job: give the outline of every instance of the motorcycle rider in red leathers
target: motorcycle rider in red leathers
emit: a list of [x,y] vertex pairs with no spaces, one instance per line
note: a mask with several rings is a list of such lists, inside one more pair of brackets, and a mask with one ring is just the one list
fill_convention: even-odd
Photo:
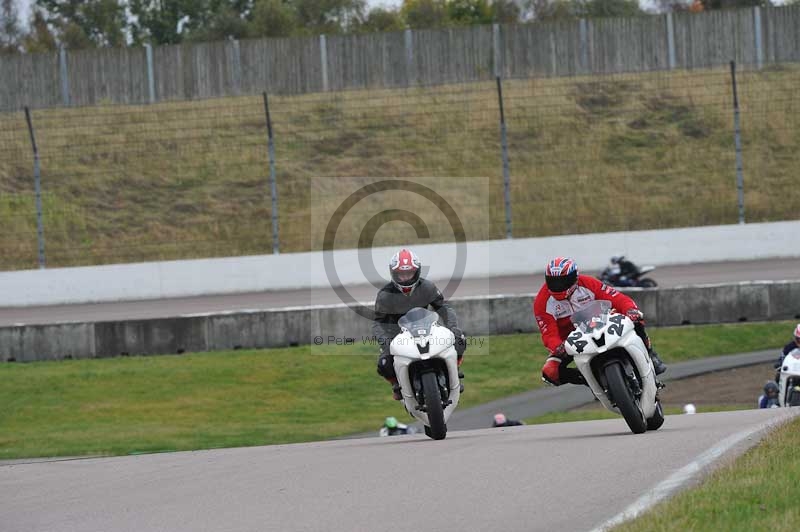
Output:
[[540,289],[535,299],[533,307],[535,317],[542,336],[542,341],[551,354],[546,361],[542,369],[542,377],[544,381],[557,386],[564,383],[586,384],[578,369],[566,367],[574,359],[566,353],[564,342],[573,329],[570,316],[596,299],[610,301],[616,311],[624,314],[634,322],[636,332],[643,341],[653,362],[656,376],[666,371],[666,367],[652,348],[650,340],[644,329],[644,316],[631,298],[593,277],[579,274],[575,260],[559,257],[550,261],[545,269],[545,282]]

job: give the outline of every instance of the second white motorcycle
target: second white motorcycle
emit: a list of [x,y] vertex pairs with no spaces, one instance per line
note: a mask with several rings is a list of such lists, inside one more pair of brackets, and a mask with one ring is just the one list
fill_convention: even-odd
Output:
[[784,357],[780,367],[780,375],[778,384],[779,388],[779,404],[781,407],[790,406],[800,406],[800,348],[795,348]]
[[573,357],[577,368],[598,400],[608,409],[621,414],[632,432],[637,434],[660,428],[664,421],[663,409],[658,397],[659,384],[656,379],[653,365],[644,343],[635,331],[634,324],[627,316],[612,311],[610,302],[597,299],[570,317],[575,329],[568,337],[565,343],[567,353]]

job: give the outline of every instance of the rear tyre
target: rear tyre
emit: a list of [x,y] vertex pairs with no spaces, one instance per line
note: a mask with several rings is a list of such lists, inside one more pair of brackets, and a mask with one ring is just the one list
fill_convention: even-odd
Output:
[[650,278],[643,278],[641,279],[640,279],[638,284],[640,287],[647,288],[652,288],[657,287],[657,282]]
[[664,418],[663,409],[660,401],[656,401],[656,409],[652,417],[647,420],[647,430],[656,430],[662,426],[664,422]]
[[642,414],[623,374],[622,366],[618,363],[613,363],[605,367],[605,375],[611,395],[631,431],[636,434],[644,433],[647,429],[647,422]]
[[421,380],[429,424],[429,430],[426,430],[426,434],[434,440],[441,440],[445,438],[447,429],[444,420],[444,415],[441,395],[438,383],[437,375],[433,372],[422,374]]

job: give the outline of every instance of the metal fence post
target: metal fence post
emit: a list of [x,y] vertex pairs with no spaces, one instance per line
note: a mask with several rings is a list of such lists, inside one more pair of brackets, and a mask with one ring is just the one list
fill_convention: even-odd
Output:
[[319,37],[321,61],[322,87],[323,91],[329,91],[328,73],[326,37],[323,33]]
[[672,13],[668,12],[666,15],[667,37],[668,53],[668,65],[669,69],[675,69],[676,65],[676,52],[675,47],[674,24]]
[[150,43],[145,43],[144,45],[146,52],[147,73],[148,81],[148,85],[149,103],[153,104],[156,102],[155,87],[154,73],[153,54],[152,47]]
[[738,200],[738,221],[740,225],[745,223],[743,179],[743,170],[740,123],[740,115],[737,90],[736,73],[735,61],[730,62],[733,97],[734,123],[734,133],[735,147]]
[[754,19],[754,38],[755,44],[756,64],[758,69],[761,70],[763,66],[763,44],[762,35],[761,12],[759,6],[753,7]]
[[493,51],[494,73],[494,77],[498,77],[502,75],[501,62],[501,52],[500,29],[499,24],[495,23],[492,25],[493,43]]
[[62,46],[59,49],[59,55],[60,77],[61,84],[62,104],[66,106],[70,106],[70,98],[69,85],[67,61],[66,49]]
[[414,77],[413,68],[414,64],[413,59],[413,35],[411,29],[406,29],[404,32],[404,41],[406,65],[407,81],[408,86],[412,85]]
[[583,73],[590,73],[588,53],[588,34],[587,19],[579,19],[579,28],[580,50],[580,65],[583,70]]
[[508,154],[507,131],[504,113],[504,108],[502,90],[502,84],[500,76],[496,76],[496,80],[500,115],[500,122],[501,144],[504,183],[504,196],[505,216],[506,238],[510,239],[513,238],[512,225],[512,217],[510,195],[510,171]]
[[267,93],[263,91],[263,96],[267,128],[269,164],[270,170],[271,211],[272,231],[272,240],[273,254],[277,255],[280,253],[279,248],[278,204],[276,177],[275,158],[273,131],[270,114]]
[[40,160],[30,113],[29,107],[25,106],[24,110],[30,136],[34,158],[34,174],[35,196],[37,223],[38,257],[38,264],[40,269],[45,269],[45,263],[44,239],[43,224],[43,217],[41,195]]
[[240,95],[242,90],[242,80],[241,57],[240,44],[237,39],[231,39],[232,53],[233,87],[236,95]]

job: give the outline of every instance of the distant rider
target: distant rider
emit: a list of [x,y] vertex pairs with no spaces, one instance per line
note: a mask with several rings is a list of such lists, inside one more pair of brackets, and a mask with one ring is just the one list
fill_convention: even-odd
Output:
[[498,413],[494,415],[492,428],[518,426],[524,425],[524,422],[510,419],[506,417],[504,413]]
[[763,389],[764,394],[760,396],[758,400],[758,407],[761,409],[779,407],[779,388],[775,381],[767,381]]
[[569,317],[595,300],[609,300],[616,311],[624,314],[634,322],[635,330],[644,343],[653,362],[656,375],[662,374],[667,369],[652,347],[644,326],[644,316],[631,298],[593,277],[579,274],[575,261],[569,258],[558,257],[550,261],[545,268],[545,282],[539,290],[535,299],[533,309],[543,342],[550,353],[542,369],[543,380],[557,386],[563,383],[586,384],[578,369],[566,367],[574,359],[566,353],[564,342],[574,329]]
[[390,416],[385,419],[383,427],[379,430],[379,436],[383,437],[388,436],[411,434],[415,434],[416,432],[414,428],[405,424],[399,423],[396,418]]
[[634,279],[638,275],[639,271],[638,267],[632,262],[628,260],[620,254],[619,256],[612,256],[610,262],[615,268],[611,271],[617,274],[615,281],[615,284],[619,286],[631,286],[635,284]]
[[[391,282],[382,287],[376,296],[373,329],[373,333],[381,347],[377,365],[377,373],[391,383],[394,400],[401,400],[402,396],[393,365],[393,357],[389,351],[390,343],[400,331],[398,320],[414,307],[430,308],[438,313],[442,320],[442,324],[454,333],[458,364],[460,366],[466,347],[466,337],[459,327],[456,314],[450,305],[446,303],[441,292],[434,283],[421,277],[421,262],[415,253],[407,249],[402,249],[391,257],[389,268]],[[463,374],[459,371],[459,377],[463,379]]]

